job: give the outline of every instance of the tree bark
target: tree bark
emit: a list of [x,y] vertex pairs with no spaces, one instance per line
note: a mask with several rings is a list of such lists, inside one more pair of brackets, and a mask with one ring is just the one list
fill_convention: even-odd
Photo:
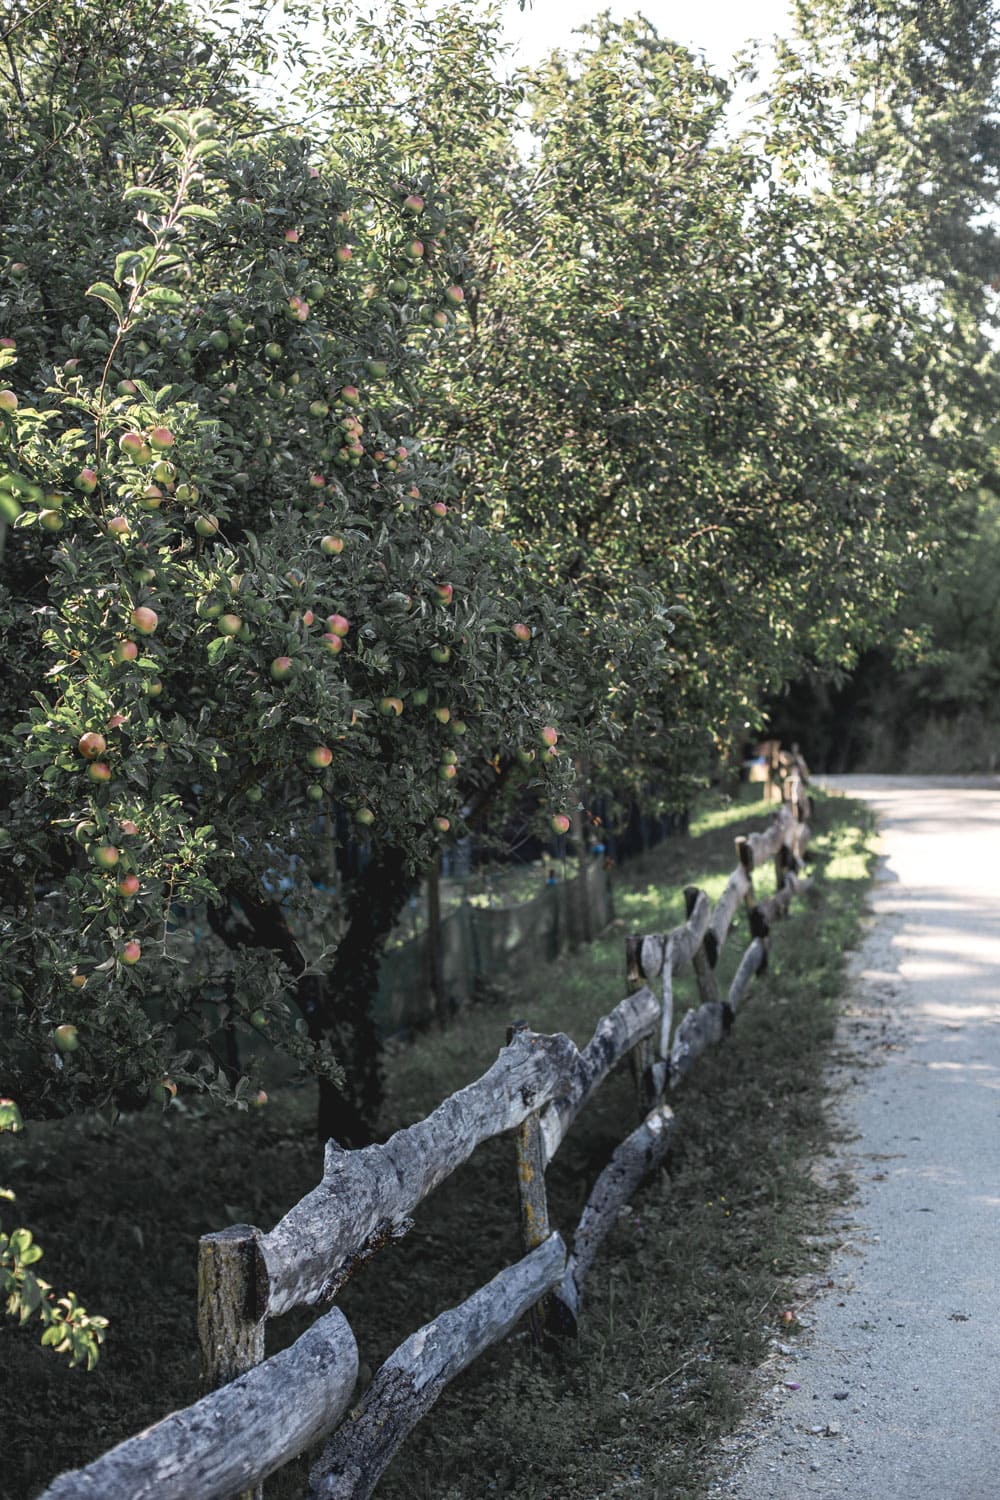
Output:
[[346,929],[331,966],[315,996],[315,1013],[307,1017],[312,1037],[328,1038],[347,1075],[345,1089],[326,1079],[320,1079],[317,1126],[320,1139],[335,1139],[343,1145],[360,1146],[372,1142],[383,1097],[381,1040],[371,1010],[377,995],[382,952],[408,897],[413,878],[404,852],[393,846],[376,847],[367,868],[348,887]]
[[295,999],[307,1023],[309,1036],[316,1044],[329,1043],[346,1076],[342,1086],[322,1075],[318,1080],[317,1133],[322,1140],[334,1139],[344,1145],[362,1146],[373,1140],[382,1099],[381,1042],[371,1009],[377,993],[382,949],[404,906],[413,880],[403,850],[390,846],[376,848],[369,864],[348,886],[346,930],[326,974],[307,973],[307,961],[278,902],[262,899],[246,886],[233,886],[229,894],[239,903],[247,921],[236,923],[217,911],[209,913],[213,929],[232,947],[249,946],[266,948],[280,956],[296,979]]

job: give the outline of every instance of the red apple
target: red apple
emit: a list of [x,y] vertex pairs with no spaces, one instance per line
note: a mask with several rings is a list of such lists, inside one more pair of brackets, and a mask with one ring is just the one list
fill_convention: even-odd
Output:
[[527,642],[531,640],[531,632],[530,627],[523,623],[516,623],[512,628],[513,634],[518,641]]
[[79,1045],[77,1028],[73,1024],[65,1023],[60,1025],[55,1029],[54,1036],[55,1044],[60,1051],[67,1052],[75,1051]]
[[91,494],[97,488],[98,476],[94,469],[90,467],[84,467],[77,476],[74,482],[75,487],[84,494]]
[[540,732],[540,738],[543,744],[549,747],[554,747],[558,739],[558,731],[552,726],[547,725],[542,728]]
[[444,816],[435,817],[434,826],[436,830],[442,833],[447,833],[451,826],[449,817]]
[[452,307],[457,307],[462,305],[464,301],[464,292],[461,286],[453,285],[447,288],[444,294],[446,300]]
[[90,779],[99,783],[105,783],[111,780],[111,769],[107,762],[98,760],[90,762],[87,767],[87,773]]
[[174,446],[175,438],[171,430],[163,426],[158,426],[151,429],[148,434],[148,441],[152,448],[158,451],[166,450]]
[[138,892],[140,888],[140,882],[138,877],[133,872],[123,877],[118,883],[117,888],[120,895],[129,898],[134,897]]
[[570,818],[564,814],[555,814],[551,820],[551,826],[555,834],[564,835],[569,831],[570,825]]
[[338,265],[345,266],[351,263],[353,255],[353,249],[348,245],[338,246],[335,252],[335,260]]
[[457,777],[457,765],[445,763],[439,766],[439,778],[446,781],[452,780]]
[[69,977],[69,983],[70,987],[80,989],[84,988],[87,983],[87,979],[86,975],[76,972]]
[[404,199],[403,208],[410,213],[417,215],[423,212],[425,204],[423,197],[417,194],[410,194]]
[[133,611],[130,618],[133,626],[140,634],[147,636],[154,633],[158,624],[158,617],[155,611],[145,606],[141,606]]
[[80,737],[77,744],[77,748],[80,755],[89,760],[96,759],[106,751],[107,745],[104,736],[96,732],[87,732]]
[[107,530],[109,534],[118,537],[123,537],[128,535],[130,528],[127,518],[121,515],[118,515],[111,518],[107,524]]
[[332,654],[339,654],[343,648],[343,641],[342,637],[331,632],[326,632],[320,637],[327,650]]
[[16,395],[11,389],[0,390],[0,411],[8,414],[12,414],[17,410],[18,404],[18,399]]
[[139,962],[141,955],[141,947],[139,941],[135,939],[130,939],[123,945],[120,956],[122,963],[128,966],[132,966]]
[[342,614],[333,614],[327,617],[327,624],[329,631],[340,637],[344,637],[348,634],[350,627],[349,621]]
[[344,546],[344,538],[335,534],[331,534],[323,537],[320,542],[320,548],[327,555],[331,556],[338,555],[343,552]]
[[125,640],[116,644],[113,654],[114,662],[119,663],[134,661],[138,656],[139,652],[137,644],[133,641]]
[[454,591],[452,583],[440,583],[435,586],[435,592],[439,601],[444,604],[451,604]]
[[388,717],[394,714],[398,717],[403,713],[403,703],[400,698],[393,696],[389,696],[381,698],[379,707],[382,715]]
[[310,766],[314,769],[324,769],[332,763],[333,753],[331,749],[323,744],[311,748],[308,752],[306,758]]
[[450,708],[442,706],[433,709],[434,717],[442,724],[446,724],[450,721],[451,715]]
[[120,821],[120,825],[122,832],[129,836],[134,836],[138,835],[139,831],[138,825],[132,820],[128,819],[124,819]]
[[106,870],[110,870],[117,866],[120,857],[118,849],[112,845],[100,845],[94,851],[94,859],[99,868]]
[[225,637],[233,637],[241,630],[243,622],[240,617],[231,613],[224,613],[216,620],[216,628],[219,634]]
[[340,393],[342,401],[351,406],[358,406],[360,403],[360,393],[357,387],[352,384],[343,386]]

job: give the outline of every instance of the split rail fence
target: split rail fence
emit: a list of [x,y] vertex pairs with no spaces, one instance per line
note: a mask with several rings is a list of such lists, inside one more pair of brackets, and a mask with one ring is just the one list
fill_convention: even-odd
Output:
[[[766,965],[771,927],[808,883],[801,874],[809,834],[805,768],[793,768],[785,801],[767,830],[736,840],[739,861],[714,909],[703,890],[686,889],[687,921],[670,933],[625,939],[629,993],[600,1023],[582,1051],[565,1034],[541,1035],[516,1022],[496,1062],[484,1075],[382,1145],[346,1151],[328,1142],[322,1180],[270,1232],[236,1225],[201,1240],[199,1274],[199,1325],[208,1395],[106,1453],[87,1467],[57,1477],[41,1500],[224,1500],[235,1495],[260,1497],[262,1480],[324,1437],[329,1438],[308,1479],[307,1500],[360,1500],[371,1495],[392,1457],[449,1382],[528,1313],[536,1336],[574,1331],[580,1310],[582,1288],[599,1248],[641,1180],[664,1159],[676,1125],[664,1093],[682,1083],[697,1057],[727,1034],[752,980]],[[329,1303],[360,1266],[408,1231],[416,1206],[487,1139],[514,1131],[523,1257],[469,1297],[411,1335],[392,1353],[350,1412],[358,1371],[358,1345],[341,1309],[327,1310],[294,1345],[265,1360],[265,1321],[297,1306]],[[617,1147],[589,1196],[569,1249],[549,1222],[544,1174],[574,1120],[612,1068],[629,1057],[639,1089],[642,1123]],[[748,910],[750,940],[724,997],[716,974],[719,957],[741,905]],[[673,978],[692,966],[700,1001],[673,1029]],[[752,876],[772,859],[776,865],[777,893],[757,901]]]

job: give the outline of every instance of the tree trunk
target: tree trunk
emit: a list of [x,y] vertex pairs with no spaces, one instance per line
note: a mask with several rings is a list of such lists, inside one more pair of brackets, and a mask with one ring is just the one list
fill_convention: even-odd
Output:
[[319,1076],[317,1132],[321,1140],[334,1139],[344,1146],[367,1145],[373,1138],[382,1099],[381,1042],[371,1011],[377,992],[381,953],[405,903],[412,881],[403,850],[391,846],[375,850],[368,866],[347,886],[346,929],[329,970],[324,974],[306,973],[307,962],[278,902],[262,900],[248,888],[234,887],[230,893],[243,910],[247,923],[234,922],[232,911],[209,911],[212,928],[232,947],[248,946],[268,948],[282,958],[296,979],[295,997],[314,1043],[328,1042],[345,1073],[343,1086]]
[[382,950],[401,913],[412,886],[412,875],[403,852],[392,846],[376,848],[366,869],[348,887],[346,928],[330,968],[317,988],[312,1014],[306,1013],[312,1037],[328,1039],[347,1076],[343,1089],[326,1079],[319,1079],[318,1132],[321,1139],[334,1139],[344,1146],[362,1146],[372,1141],[383,1096],[381,1040],[371,1011],[377,994]]

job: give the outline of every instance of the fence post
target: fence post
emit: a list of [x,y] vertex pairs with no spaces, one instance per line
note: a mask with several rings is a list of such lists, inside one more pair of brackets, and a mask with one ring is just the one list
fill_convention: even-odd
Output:
[[[516,1128],[515,1136],[521,1241],[524,1254],[529,1253],[549,1238],[550,1232],[545,1176],[545,1159],[538,1112],[534,1111]],[[547,1298],[528,1314],[534,1342],[541,1343]],[[518,1032],[529,1030],[527,1021],[517,1020],[506,1029],[508,1046]]]
[[[694,955],[692,962],[701,1004],[719,1002],[720,998],[717,976],[709,962],[702,943]],[[690,919],[700,893],[697,887],[690,886],[684,889],[686,919]]]
[[[637,1105],[640,1121],[644,1120],[651,1109],[661,1102],[663,1090],[657,1086],[655,1067],[657,1057],[656,1038],[648,1037],[641,1040],[630,1052],[629,1060],[637,1097]],[[625,941],[627,994],[633,994],[646,982],[641,961],[642,935],[626,937]]]
[[[223,1386],[262,1362],[265,1356],[265,1310],[267,1294],[267,1274],[259,1246],[260,1230],[248,1225],[236,1225],[200,1238],[198,1274],[198,1329],[201,1348],[203,1381],[208,1391]],[[263,1500],[262,1484],[242,1493],[239,1500]]]

